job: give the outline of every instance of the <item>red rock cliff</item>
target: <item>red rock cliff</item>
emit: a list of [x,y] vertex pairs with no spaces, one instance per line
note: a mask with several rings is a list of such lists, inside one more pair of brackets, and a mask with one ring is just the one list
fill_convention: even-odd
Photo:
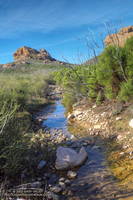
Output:
[[19,48],[13,55],[15,61],[26,61],[30,59],[42,60],[47,61],[55,61],[55,59],[51,57],[49,53],[44,49],[42,49],[38,51],[35,49],[28,47],[24,46],[24,47]]
[[133,26],[127,26],[129,27],[125,27],[121,29],[120,30],[118,33],[108,35],[105,39],[104,41],[106,46],[111,45],[118,45],[122,47],[123,46],[124,46],[126,40],[131,37],[133,36]]

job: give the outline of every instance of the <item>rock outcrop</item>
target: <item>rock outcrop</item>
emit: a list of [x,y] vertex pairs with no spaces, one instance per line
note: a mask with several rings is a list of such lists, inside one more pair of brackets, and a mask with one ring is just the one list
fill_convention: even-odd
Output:
[[27,61],[31,59],[37,60],[41,60],[46,62],[45,63],[53,61],[56,61],[56,59],[52,58],[50,54],[44,49],[39,50],[39,51],[35,49],[28,47],[24,46],[24,47],[19,48],[13,55],[15,62],[22,62],[22,63]]
[[106,46],[113,45],[117,45],[121,47],[124,46],[125,43],[127,39],[133,36],[133,26],[127,26],[129,27],[125,27],[121,29],[120,30],[118,33],[108,35],[105,39],[104,42]]
[[6,69],[15,67],[15,64],[13,63],[9,63],[7,64],[3,64],[2,67]]

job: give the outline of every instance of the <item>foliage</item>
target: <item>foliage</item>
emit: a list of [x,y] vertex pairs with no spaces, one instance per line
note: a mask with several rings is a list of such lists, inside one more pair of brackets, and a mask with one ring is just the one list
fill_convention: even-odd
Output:
[[[35,162],[31,160],[26,160],[30,157],[34,159],[36,157],[35,153],[38,147],[37,145],[32,145],[31,139],[34,135],[34,133],[31,134],[32,130],[31,125],[32,118],[29,112],[29,108],[31,109],[35,107],[34,105],[44,102],[40,100],[47,96],[48,84],[49,81],[52,81],[52,77],[51,74],[53,70],[51,66],[39,66],[37,67],[29,65],[30,66],[23,66],[19,68],[15,69],[7,69],[1,70],[0,75],[0,88],[1,86],[0,95],[0,172],[6,175],[14,176],[22,171],[25,167],[29,167]],[[54,72],[57,68],[55,66]]]
[[127,82],[123,82],[121,85],[121,87],[118,97],[118,99],[122,100],[126,102],[127,101],[133,99],[133,79],[129,79]]
[[102,102],[103,100],[107,99],[111,99],[115,100],[119,99],[121,101],[127,101],[133,98],[133,42],[133,38],[129,38],[126,43],[124,47],[110,46],[106,47],[98,58],[98,62],[94,65],[85,65],[87,66],[82,65],[68,68],[55,72],[54,76],[57,83],[63,87],[65,92],[64,95],[64,102],[66,102],[68,108],[69,103],[71,106],[75,102],[85,97],[89,100],[94,101],[98,104]]
[[118,94],[119,89],[120,85],[121,82],[124,81],[124,78],[122,70],[121,69],[121,64],[125,71],[126,63],[126,57],[122,48],[113,46],[110,46],[106,48],[105,49],[99,58],[99,62],[97,68],[97,77],[98,81],[104,88],[105,96],[110,99],[115,98]]

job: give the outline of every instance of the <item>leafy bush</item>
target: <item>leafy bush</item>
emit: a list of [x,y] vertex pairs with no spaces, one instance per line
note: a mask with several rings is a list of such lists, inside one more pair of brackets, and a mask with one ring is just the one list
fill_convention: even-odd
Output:
[[68,108],[70,106],[74,103],[85,97],[93,99],[94,98],[96,98],[98,90],[100,86],[97,81],[96,74],[96,67],[95,65],[93,66],[76,66],[72,68],[66,68],[61,70],[54,73],[54,77],[57,83],[57,84],[61,85],[62,88],[64,88],[64,96],[63,101]]
[[105,95],[106,97],[110,99],[118,97],[117,96],[120,88],[120,84],[123,80],[124,82],[124,74],[123,69],[125,72],[126,64],[126,59],[125,52],[122,48],[114,46],[110,46],[106,48],[105,49],[99,58],[99,62],[97,68],[97,74],[98,82],[104,87]]
[[64,102],[66,102],[68,108],[69,103],[71,105],[76,101],[78,101],[84,97],[88,98],[88,100],[94,101],[99,104],[106,99],[114,99],[114,100],[118,99],[121,101],[126,101],[133,98],[133,89],[132,85],[133,77],[133,37],[128,39],[124,47],[110,46],[106,47],[98,58],[98,62],[94,65],[90,65],[86,66],[82,65],[63,69],[55,73],[55,79],[58,84],[63,87],[65,92],[64,95]]
[[125,102],[133,99],[133,79],[129,79],[127,82],[123,82],[121,85],[121,87],[118,97],[118,99],[125,101]]
[[124,47],[126,54],[127,61],[126,74],[129,79],[133,79],[133,37],[131,37],[131,38],[127,40],[125,46]]

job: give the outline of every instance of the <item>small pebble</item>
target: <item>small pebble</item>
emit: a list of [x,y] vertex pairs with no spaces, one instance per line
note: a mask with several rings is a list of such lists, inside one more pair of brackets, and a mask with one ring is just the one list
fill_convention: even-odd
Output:
[[68,177],[68,178],[72,179],[76,178],[77,174],[76,172],[72,171],[68,171],[67,175]]
[[66,178],[65,183],[68,187],[71,183],[71,181],[67,179]]
[[50,188],[51,191],[55,193],[60,193],[62,190],[62,188],[58,186],[54,186]]
[[64,182],[65,180],[64,176],[63,178],[62,176],[59,180],[59,182]]
[[59,187],[60,185],[63,190],[64,188],[65,190],[66,186],[64,182],[59,182]]

